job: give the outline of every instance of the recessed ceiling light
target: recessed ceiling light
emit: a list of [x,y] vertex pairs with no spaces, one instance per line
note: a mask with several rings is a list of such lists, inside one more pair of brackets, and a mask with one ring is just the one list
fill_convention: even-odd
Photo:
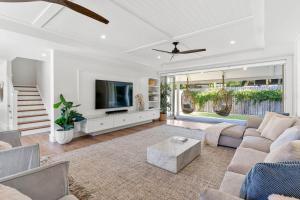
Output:
[[247,67],[243,67],[243,70],[246,71],[247,69]]
[[46,53],[42,53],[41,55],[42,57],[46,57],[48,55]]
[[232,40],[231,42],[230,40],[230,44],[234,45],[235,43],[236,45],[236,41]]
[[159,55],[158,54],[157,59],[161,59],[161,56]]
[[101,39],[106,39],[106,35],[102,34],[104,35],[101,35]]

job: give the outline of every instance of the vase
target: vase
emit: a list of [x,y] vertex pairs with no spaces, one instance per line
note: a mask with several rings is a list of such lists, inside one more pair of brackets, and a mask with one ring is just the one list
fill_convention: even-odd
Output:
[[64,131],[61,129],[57,130],[56,130],[55,134],[55,138],[58,143],[61,144],[66,144],[72,141],[74,134],[74,129],[68,130],[69,131]]

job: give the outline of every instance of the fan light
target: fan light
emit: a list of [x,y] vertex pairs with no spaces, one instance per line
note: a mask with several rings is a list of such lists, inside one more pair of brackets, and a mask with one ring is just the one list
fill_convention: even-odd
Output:
[[246,71],[247,69],[247,67],[243,67],[243,70]]
[[158,54],[157,59],[161,59],[161,56],[159,55]]
[[106,35],[102,34],[104,35],[101,35],[101,39],[106,39]]
[[236,44],[236,41],[232,40],[233,41],[230,41],[231,46],[232,45]]

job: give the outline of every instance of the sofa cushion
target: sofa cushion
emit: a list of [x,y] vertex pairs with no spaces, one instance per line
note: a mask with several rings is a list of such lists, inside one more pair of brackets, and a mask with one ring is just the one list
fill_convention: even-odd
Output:
[[258,129],[252,128],[247,128],[244,133],[244,137],[247,136],[256,136],[257,137],[261,136],[261,133],[256,130]]
[[231,194],[231,195],[239,197],[240,193],[240,190],[245,178],[245,175],[240,174],[228,171],[226,172],[220,187],[220,191]]
[[287,116],[283,115],[273,112],[266,112],[262,122],[261,123],[257,130],[257,131],[261,132],[263,131],[265,127],[268,123],[273,117],[274,116],[286,117]]
[[263,118],[256,116],[249,116],[247,120],[247,128],[253,128],[258,129],[258,128],[262,122],[263,120]]
[[228,167],[228,171],[229,171],[245,175],[246,174],[247,174],[256,163],[263,162],[265,159],[267,155],[267,153],[252,149],[248,148],[241,148],[241,147],[237,149],[235,154]]
[[229,136],[235,138],[242,138],[245,130],[247,128],[244,126],[236,125],[238,126],[234,126],[224,129],[221,134],[222,135]]
[[270,151],[272,151],[285,143],[296,140],[300,140],[300,126],[295,126],[290,128],[289,128],[282,133],[271,145],[270,147]]
[[242,142],[240,146],[240,147],[247,148],[251,148],[260,151],[268,153],[270,152],[270,147],[273,141],[263,137],[249,136],[245,136],[247,137],[244,137]]
[[73,195],[69,195],[65,196],[59,199],[60,200],[79,200]]
[[201,191],[200,197],[200,200],[242,200],[241,198],[233,196],[227,193],[221,192],[221,191],[209,188],[205,189],[202,193]]
[[10,149],[12,148],[12,145],[8,143],[1,141],[0,142],[0,151]]
[[282,195],[273,194],[269,196],[268,199],[269,200],[300,200],[300,199],[295,198],[291,197],[284,196]]
[[295,197],[296,198],[300,198],[300,162],[296,161],[290,161],[292,162],[272,163],[259,163],[255,165],[247,175],[243,184],[241,188],[241,192],[240,197],[249,200],[256,199],[263,200],[267,200],[269,195],[275,194],[279,194],[287,196]]
[[292,126],[295,122],[295,118],[288,117],[284,117],[274,116],[267,124],[261,133],[262,136],[269,139],[274,141],[275,140],[287,129]]
[[300,140],[295,140],[297,141],[292,141],[284,144],[273,150],[269,153],[265,159],[265,162],[276,163],[274,162],[292,161],[300,161]]
[[32,199],[28,197],[17,190],[13,188],[0,184],[0,199],[3,200],[30,200]]

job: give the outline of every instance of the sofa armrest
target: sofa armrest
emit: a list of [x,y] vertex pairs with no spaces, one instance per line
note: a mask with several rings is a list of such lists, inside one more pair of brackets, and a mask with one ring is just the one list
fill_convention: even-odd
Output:
[[21,132],[16,130],[14,131],[8,131],[0,132],[0,141],[3,141],[10,144],[14,147],[21,146],[21,139],[20,141],[21,136]]
[[64,197],[64,196],[68,195],[69,191],[68,180],[68,172],[69,162],[63,161],[65,162],[60,162],[48,165],[33,169],[11,176],[0,179],[0,184],[2,184],[16,189],[34,200],[57,200]]
[[220,190],[210,189],[206,189],[205,191],[200,194],[200,200],[243,200],[240,198],[227,193],[219,191]]
[[41,166],[40,165],[40,155],[39,146],[37,143],[36,145],[26,146],[15,147],[15,148],[0,151],[0,178],[7,176],[8,176],[21,172]]
[[256,116],[249,116],[247,120],[247,125],[246,123],[247,128],[255,128],[257,129],[259,127],[263,120],[263,118]]

